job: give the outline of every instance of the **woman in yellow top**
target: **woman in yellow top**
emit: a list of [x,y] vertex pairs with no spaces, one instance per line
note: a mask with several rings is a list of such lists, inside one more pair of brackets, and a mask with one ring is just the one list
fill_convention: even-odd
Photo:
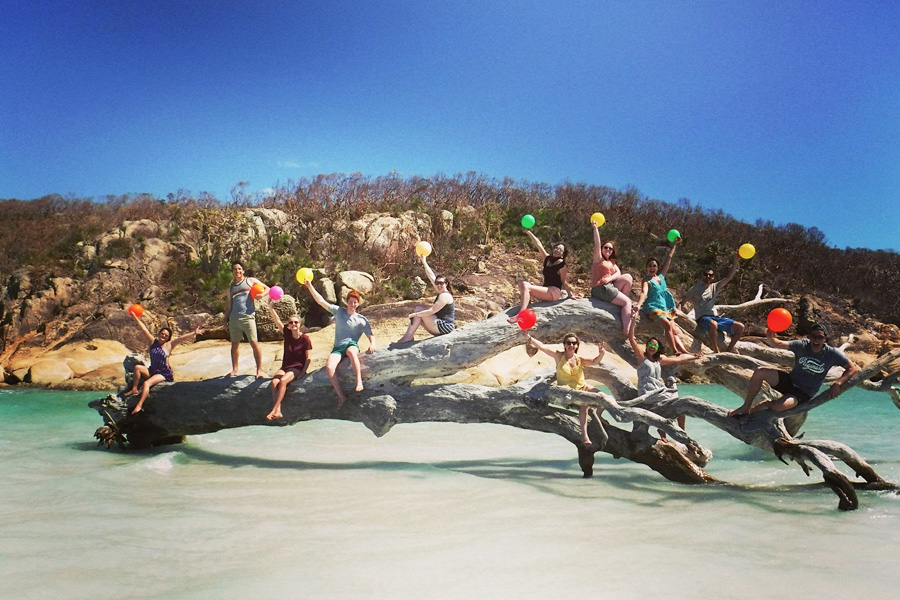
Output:
[[[565,333],[563,340],[563,352],[555,350],[526,333],[527,340],[538,349],[554,359],[556,363],[557,383],[579,391],[598,392],[598,390],[585,384],[583,367],[595,365],[600,362],[605,354],[602,344],[598,344],[598,355],[592,359],[581,358],[577,353],[581,342],[575,333]],[[588,416],[588,406],[579,404],[579,418],[582,436],[582,442],[586,447],[592,444],[587,432]]]

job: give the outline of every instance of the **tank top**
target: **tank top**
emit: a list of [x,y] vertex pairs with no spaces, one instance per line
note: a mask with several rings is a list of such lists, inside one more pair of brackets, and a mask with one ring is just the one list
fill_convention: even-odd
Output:
[[[552,256],[547,256],[544,260],[543,273],[544,283],[544,287],[551,287],[562,288],[562,281],[559,271],[566,266],[564,260],[555,258]],[[558,259],[560,261],[555,264],[551,264]]]
[[251,285],[249,284],[248,277],[244,277],[241,283],[230,285],[230,294],[232,302],[230,316],[235,317],[254,315],[255,311],[255,306],[253,301],[250,296]]
[[576,366],[572,367],[566,357],[563,355],[557,363],[557,383],[578,390],[585,388],[585,381],[582,361],[581,358],[576,356]]
[[[435,313],[435,317],[443,321],[448,324],[455,324],[455,302],[450,302],[443,307]],[[435,298],[435,302],[438,300],[439,296]]]

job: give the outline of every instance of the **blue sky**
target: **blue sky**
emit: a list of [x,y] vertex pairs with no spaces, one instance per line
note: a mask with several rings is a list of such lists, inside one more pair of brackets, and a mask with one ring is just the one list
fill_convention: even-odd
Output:
[[566,180],[622,188],[631,184],[650,197],[673,202],[682,198],[750,222],[761,219],[819,227],[835,247],[900,248],[895,236],[900,221],[900,3],[848,1],[597,1],[593,2],[405,1],[42,1],[0,0],[0,198],[30,199],[54,192],[82,197],[145,192],[161,196],[183,189],[224,198],[239,180],[254,192],[319,173],[430,175],[476,171],[491,177],[557,184]]

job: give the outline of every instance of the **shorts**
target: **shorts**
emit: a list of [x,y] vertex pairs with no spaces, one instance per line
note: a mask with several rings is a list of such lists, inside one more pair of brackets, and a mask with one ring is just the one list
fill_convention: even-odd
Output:
[[674,320],[675,316],[675,310],[666,310],[654,309],[649,312],[645,312],[644,314],[647,315],[651,322],[655,323],[665,319],[666,320]]
[[445,335],[450,333],[455,330],[455,323],[438,318],[435,318],[435,323],[440,335]]
[[772,388],[785,396],[790,396],[796,398],[799,405],[810,400],[810,396],[806,393],[795,386],[789,372],[778,370],[778,383]]
[[298,367],[291,367],[285,368],[283,367],[279,370],[285,373],[293,373],[295,380],[300,378],[304,375],[302,368]]
[[256,321],[254,315],[245,315],[247,316],[232,317],[229,321],[229,335],[231,343],[240,343],[245,336],[248,342],[258,342]]
[[699,325],[708,333],[710,328],[710,322],[714,320],[717,324],[719,330],[732,335],[732,327],[735,322],[733,319],[722,317],[707,315],[705,316],[701,316],[698,321]]
[[359,349],[358,343],[354,341],[350,341],[345,343],[338,346],[335,346],[331,353],[333,354],[336,353],[341,355],[345,355],[350,346],[354,346]]
[[592,297],[605,302],[612,302],[617,297],[620,292],[621,291],[611,283],[596,286],[591,289],[591,295]]

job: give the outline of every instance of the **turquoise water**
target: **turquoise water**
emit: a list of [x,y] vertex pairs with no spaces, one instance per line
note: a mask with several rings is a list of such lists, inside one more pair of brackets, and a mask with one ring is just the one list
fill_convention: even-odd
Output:
[[[380,440],[359,424],[322,421],[281,428],[248,428],[189,438],[185,444],[134,455],[97,448],[91,436],[101,420],[85,403],[103,394],[0,389],[0,597],[5,598],[350,598],[556,598],[563,594],[607,598],[747,598],[788,593],[794,598],[829,598],[842,588],[856,597],[893,598],[896,578],[892,551],[900,542],[900,496],[894,493],[860,493],[861,510],[842,514],[833,495],[794,465],[787,466],[697,420],[688,420],[688,431],[716,454],[708,471],[737,485],[687,486],[671,483],[644,467],[599,454],[593,480],[581,480],[573,447],[554,436],[489,425],[423,424],[397,427]],[[888,480],[900,482],[900,444],[895,433],[900,413],[885,395],[853,391],[815,412],[805,427],[806,437],[841,440],[860,452]],[[740,400],[717,387],[681,386],[681,390],[732,407]]]

